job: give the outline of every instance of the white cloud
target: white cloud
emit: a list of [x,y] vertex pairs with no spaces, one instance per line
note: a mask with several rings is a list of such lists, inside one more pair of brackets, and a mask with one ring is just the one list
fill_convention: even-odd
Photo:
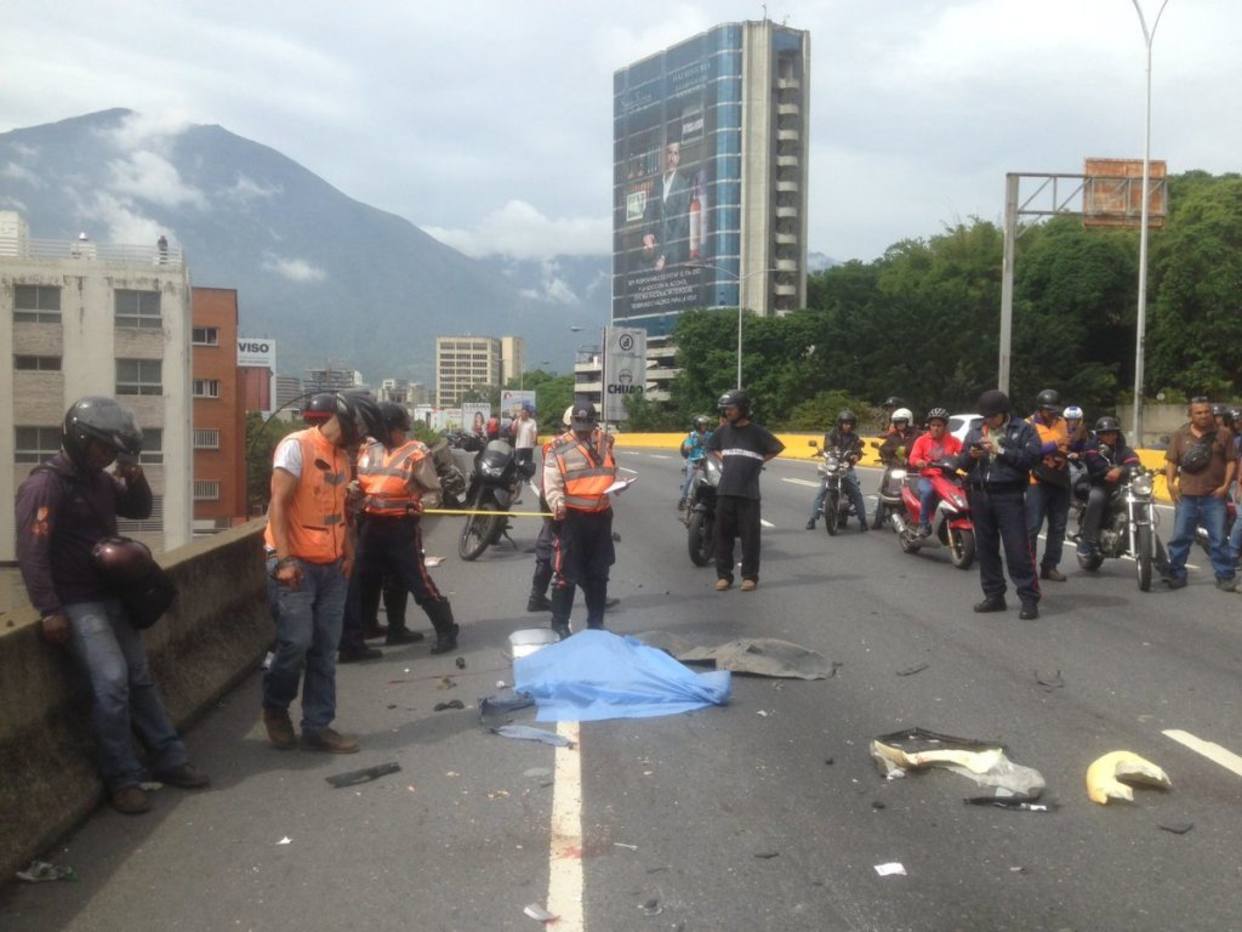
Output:
[[610,220],[607,216],[595,217],[549,218],[524,200],[510,200],[501,208],[486,215],[475,229],[452,229],[430,226],[425,231],[442,242],[472,257],[500,254],[521,259],[543,259],[558,255],[602,255],[610,252],[611,234]]
[[27,205],[22,201],[14,197],[8,196],[0,196],[0,208],[13,209],[26,214],[28,211]]
[[82,209],[83,218],[100,221],[107,227],[107,240],[113,243],[130,244],[155,244],[161,235],[166,235],[170,232],[156,221],[142,214],[128,198],[119,198],[109,192],[99,192],[94,200]]
[[266,185],[254,180],[243,174],[239,173],[234,184],[228,187],[219,189],[217,193],[222,197],[244,204],[257,199],[268,199],[283,193],[281,185]]
[[164,152],[174,139],[192,124],[188,114],[180,108],[158,108],[148,111],[130,113],[117,126],[107,131],[106,135],[118,149],[127,152],[139,149],[154,149]]
[[110,161],[109,166],[112,172],[111,189],[164,207],[173,208],[186,204],[202,209],[207,209],[207,199],[201,191],[183,181],[177,169],[163,156],[148,150],[139,150],[131,153],[126,159]]
[[32,161],[38,156],[40,151],[38,147],[24,144],[18,142],[14,142],[10,144],[11,149],[15,152],[25,161]]
[[276,256],[271,256],[263,262],[263,268],[276,273],[291,281],[299,283],[317,282],[326,278],[326,271],[300,258],[287,258]]
[[0,171],[0,176],[24,183],[30,186],[38,188],[43,186],[43,180],[31,170],[10,160]]

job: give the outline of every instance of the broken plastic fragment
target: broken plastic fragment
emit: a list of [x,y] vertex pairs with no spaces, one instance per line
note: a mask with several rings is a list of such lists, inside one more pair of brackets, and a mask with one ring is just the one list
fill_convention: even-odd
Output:
[[330,776],[325,778],[328,783],[335,788],[342,788],[372,781],[386,775],[400,771],[402,767],[396,762],[389,762],[383,764]]
[[883,877],[890,876],[907,876],[907,873],[902,863],[898,862],[887,863],[875,865],[874,868],[879,876]]
[[537,904],[530,904],[525,907],[523,912],[528,917],[541,922],[547,923],[556,921],[558,917]]
[[1163,789],[1171,789],[1171,780],[1160,767],[1129,751],[1115,751],[1100,757],[1089,766],[1086,775],[1086,786],[1089,798],[1099,804],[1106,805],[1110,799],[1133,801],[1133,789],[1125,783],[1145,785]]
[[508,738],[541,742],[556,747],[564,747],[571,748],[575,745],[566,737],[557,733],[525,725],[505,725],[498,728],[492,729],[493,733]]
[[1003,745],[989,745],[975,740],[944,735],[918,728],[881,737],[871,741],[871,755],[887,778],[891,780],[931,766],[939,766],[970,779],[980,786],[995,788],[992,796],[1028,802],[1038,799],[1046,785],[1043,776],[1035,769],[1014,763],[1006,757]]
[[74,881],[78,879],[74,869],[68,866],[60,866],[44,861],[35,859],[25,870],[16,872],[17,878],[26,882],[35,883],[65,880]]
[[465,708],[464,703],[460,700],[455,699],[450,701],[437,703],[432,710],[436,712],[450,710],[462,710]]
[[1190,822],[1180,822],[1178,823],[1161,823],[1157,826],[1162,830],[1175,834],[1184,835],[1194,828],[1194,823]]
[[929,668],[929,663],[923,662],[897,671],[896,674],[899,677],[906,677],[915,675]]
[[285,835],[281,840],[277,842],[277,846],[291,845],[291,838]]

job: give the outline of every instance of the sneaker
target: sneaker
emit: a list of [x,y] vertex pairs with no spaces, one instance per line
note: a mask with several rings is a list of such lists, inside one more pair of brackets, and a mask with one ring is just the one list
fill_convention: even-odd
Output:
[[304,732],[301,739],[301,747],[305,750],[317,751],[340,754],[349,754],[359,751],[359,744],[355,738],[343,735],[328,727],[317,732],[309,733]]
[[153,773],[154,778],[162,783],[184,789],[198,789],[208,787],[211,781],[206,774],[188,762],[177,767]]
[[731,588],[732,584],[732,580],[725,578],[719,578],[715,584],[716,591],[725,591]]
[[741,584],[740,590],[744,592],[754,591],[757,587],[757,581],[752,579],[744,579]]
[[1050,581],[1065,582],[1068,578],[1054,566],[1045,566],[1041,568],[1040,575],[1041,579]]
[[526,611],[534,613],[551,611],[552,607],[552,603],[546,595],[540,594],[532,594],[528,600]]
[[996,597],[988,597],[973,606],[973,611],[977,613],[986,613],[1001,612],[1006,610],[1007,606],[1004,598],[1000,596]]
[[383,657],[383,653],[379,649],[365,646],[357,648],[345,649],[338,650],[338,663],[342,664],[366,661],[379,659]]
[[1039,611],[1036,603],[1024,603],[1019,613],[1019,618],[1023,620],[1033,620],[1039,618]]
[[1165,582],[1170,590],[1175,590],[1183,588],[1188,584],[1188,580],[1186,576],[1169,576],[1171,577],[1166,577]]
[[424,633],[412,631],[404,628],[394,630],[390,628],[385,641],[386,646],[397,646],[420,642],[425,639]]
[[1218,578],[1216,581],[1216,588],[1223,592],[1235,592],[1237,589],[1237,581],[1236,577],[1230,577],[1228,578]]
[[458,624],[453,624],[450,629],[444,632],[437,632],[435,641],[430,650],[431,654],[436,655],[446,653],[457,649],[457,641],[460,628]]
[[151,808],[151,803],[148,794],[139,786],[135,784],[122,787],[112,792],[110,799],[111,804],[118,812],[128,815],[135,815],[148,812]]
[[299,742],[287,710],[265,709],[263,711],[263,720],[270,742],[275,749],[286,750],[296,748]]

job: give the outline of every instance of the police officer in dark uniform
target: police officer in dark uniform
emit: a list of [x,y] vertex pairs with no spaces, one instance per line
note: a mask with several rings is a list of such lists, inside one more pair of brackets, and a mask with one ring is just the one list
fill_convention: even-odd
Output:
[[958,468],[968,473],[968,485],[984,599],[973,607],[976,612],[997,612],[1006,610],[1005,593],[1006,589],[1000,552],[1003,543],[1008,572],[1022,604],[1019,617],[1026,620],[1037,618],[1040,595],[1027,529],[1025,498],[1031,470],[1041,458],[1041,442],[1034,428],[1024,420],[1011,417],[1010,399],[1000,390],[988,390],[980,396],[977,409],[983,417],[983,422],[969,432],[958,460]]

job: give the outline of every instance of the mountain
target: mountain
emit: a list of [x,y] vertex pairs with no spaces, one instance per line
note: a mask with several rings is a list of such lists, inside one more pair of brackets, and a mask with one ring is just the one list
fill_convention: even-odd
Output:
[[570,324],[588,330],[607,322],[609,282],[596,274],[609,260],[566,258],[530,263],[472,259],[436,240],[405,219],[358,202],[276,150],[234,134],[217,125],[167,125],[121,108],[0,134],[0,208],[20,209],[36,238],[72,238],[82,231],[99,241],[151,244],[163,233],[186,250],[193,284],[237,288],[244,335],[275,338],[281,372],[300,375],[307,366],[329,364],[362,371],[371,382],[391,376],[433,381],[434,336],[465,333],[524,336],[529,357],[549,358],[553,368],[567,372],[582,334],[569,331]]

